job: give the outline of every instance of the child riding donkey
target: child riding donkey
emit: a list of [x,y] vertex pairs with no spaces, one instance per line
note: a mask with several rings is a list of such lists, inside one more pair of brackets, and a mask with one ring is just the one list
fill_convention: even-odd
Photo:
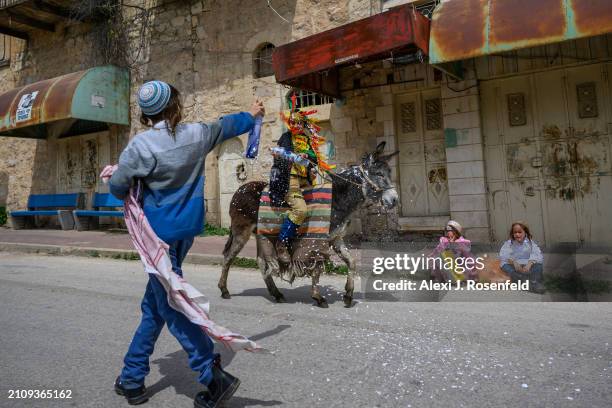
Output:
[[[324,170],[330,170],[334,168],[326,163],[325,158],[320,149],[325,140],[319,133],[320,129],[309,116],[317,111],[300,112],[292,110],[289,116],[281,116],[289,129],[277,140],[278,147],[272,149],[274,163],[271,170],[270,185],[270,199],[273,206],[280,207],[285,203],[289,206],[288,214],[283,223],[276,244],[276,250],[279,262],[286,265],[291,262],[291,256],[289,252],[289,245],[291,240],[297,233],[299,226],[305,221],[307,214],[307,206],[303,194],[303,190],[316,184],[317,168]],[[294,98],[291,105],[296,106]]]

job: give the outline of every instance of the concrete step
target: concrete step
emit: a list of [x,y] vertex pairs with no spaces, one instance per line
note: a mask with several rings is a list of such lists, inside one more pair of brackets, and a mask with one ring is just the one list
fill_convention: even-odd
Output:
[[436,231],[442,231],[450,217],[449,215],[442,215],[438,216],[423,216],[401,217],[399,218],[398,222],[402,231],[417,231],[421,232]]

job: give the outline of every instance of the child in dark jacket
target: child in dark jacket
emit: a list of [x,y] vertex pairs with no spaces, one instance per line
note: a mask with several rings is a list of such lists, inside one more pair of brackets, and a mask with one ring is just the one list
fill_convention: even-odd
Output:
[[[206,155],[216,146],[226,140],[247,132],[254,126],[254,117],[265,113],[262,102],[256,101],[250,111],[227,115],[212,123],[181,123],[182,109],[179,92],[172,86],[161,81],[151,81],[144,84],[138,92],[138,103],[142,112],[140,121],[151,129],[138,134],[130,141],[120,157],[118,166],[110,181],[110,192],[120,199],[125,199],[136,178],[143,182],[143,210],[151,226],[158,236],[169,245],[169,253],[174,272],[182,277],[182,263],[196,236],[201,233],[204,225],[204,172]],[[219,357],[213,353],[213,342],[201,328],[191,322],[183,315],[169,306],[165,290],[155,275],[150,275],[141,307],[142,319],[124,359],[124,368],[114,384],[117,394],[124,395],[130,404],[139,404],[148,400],[143,380],[149,372],[149,358],[165,323],[188,354],[190,367],[199,373],[198,381],[204,385],[204,390],[196,395],[195,407],[215,407],[234,393],[240,382],[221,368]]]

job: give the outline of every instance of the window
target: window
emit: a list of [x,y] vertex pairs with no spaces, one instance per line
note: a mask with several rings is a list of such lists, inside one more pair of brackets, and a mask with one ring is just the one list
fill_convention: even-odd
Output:
[[257,48],[253,58],[254,74],[254,78],[259,78],[269,76],[274,74],[272,63],[272,54],[275,47],[272,43],[266,43]]
[[415,9],[429,19],[431,19],[435,8],[440,2],[440,0],[382,0],[382,4],[383,12],[391,8],[408,3],[415,5]]
[[9,64],[10,58],[10,38],[7,36],[0,34],[0,66],[4,66]]
[[298,109],[309,106],[322,105],[335,102],[333,101],[335,100],[331,97],[319,94],[314,92],[303,90],[295,90],[291,90],[287,95],[287,99],[291,99],[292,94],[296,94],[296,109]]

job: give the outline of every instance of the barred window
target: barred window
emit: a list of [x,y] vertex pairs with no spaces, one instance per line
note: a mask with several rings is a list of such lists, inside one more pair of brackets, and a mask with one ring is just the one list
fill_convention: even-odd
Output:
[[335,102],[333,98],[328,96],[319,94],[311,91],[303,90],[299,90],[295,89],[297,90],[292,90],[287,94],[287,98],[291,100],[291,96],[295,93],[296,97],[296,109],[305,108],[303,107],[311,106],[322,105]]
[[382,6],[383,12],[391,8],[408,3],[413,4],[416,10],[422,14],[429,19],[431,19],[435,8],[440,2],[440,0],[382,0]]
[[259,78],[269,76],[274,74],[272,63],[272,54],[275,47],[272,43],[265,43],[258,47],[254,54],[253,60],[254,74],[254,78]]

